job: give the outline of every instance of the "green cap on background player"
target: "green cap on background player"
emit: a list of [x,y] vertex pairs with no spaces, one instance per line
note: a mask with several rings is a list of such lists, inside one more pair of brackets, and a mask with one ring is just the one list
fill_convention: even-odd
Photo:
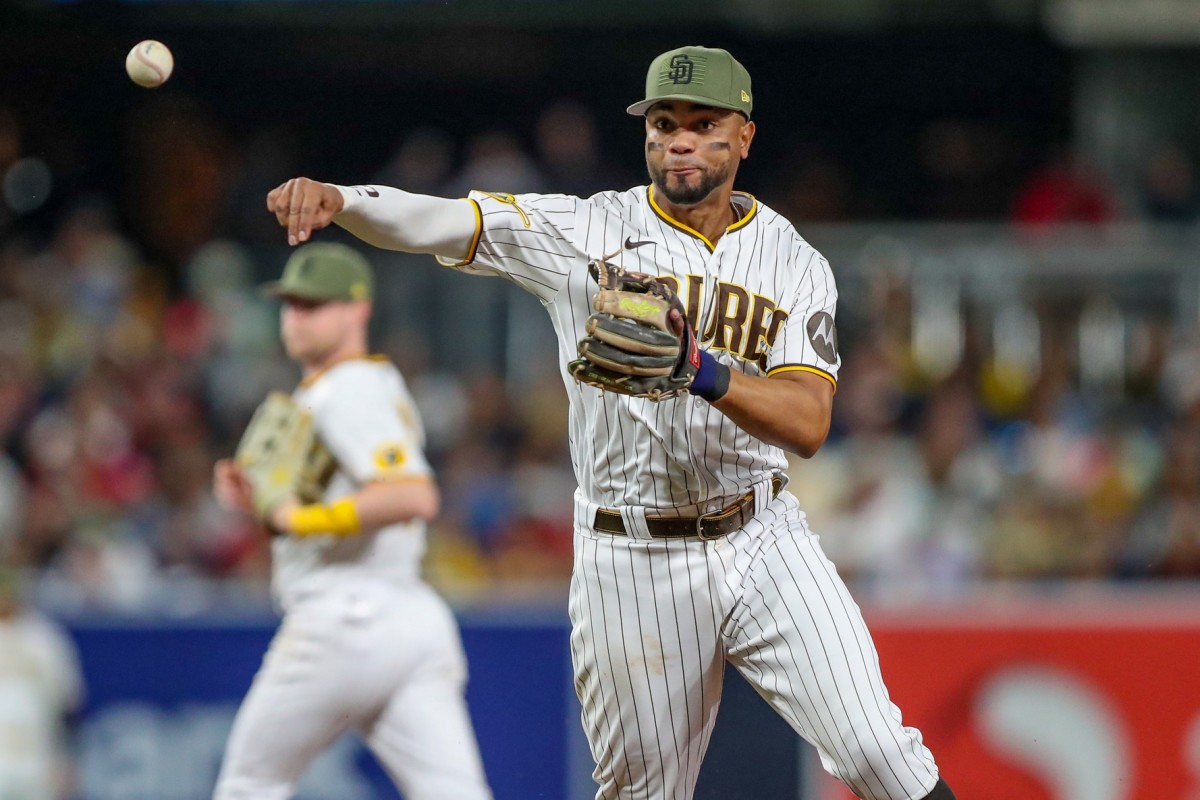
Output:
[[651,64],[647,74],[645,99],[629,106],[626,111],[631,115],[642,116],[655,103],[667,100],[679,100],[742,112],[749,120],[753,104],[750,77],[745,68],[726,50],[695,46],[684,46],[659,55]]
[[357,251],[347,246],[334,243],[316,243],[298,247],[287,262],[280,280],[265,284],[262,288],[263,293],[275,297],[293,297],[306,300],[329,301],[372,300],[374,283],[372,270],[365,257]]

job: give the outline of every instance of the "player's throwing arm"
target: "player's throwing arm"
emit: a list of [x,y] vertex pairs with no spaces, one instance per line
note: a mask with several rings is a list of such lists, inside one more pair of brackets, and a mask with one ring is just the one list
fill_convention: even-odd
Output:
[[344,207],[343,195],[334,186],[302,177],[288,180],[269,193],[267,199],[268,210],[275,215],[280,225],[288,229],[288,243],[294,246],[308,241],[313,231],[327,227]]

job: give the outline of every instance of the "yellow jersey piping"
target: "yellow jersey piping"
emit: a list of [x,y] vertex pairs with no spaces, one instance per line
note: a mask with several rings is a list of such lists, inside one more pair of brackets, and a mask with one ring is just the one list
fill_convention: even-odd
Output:
[[771,377],[780,373],[796,371],[812,373],[824,378],[830,382],[836,390],[837,386],[837,380],[829,373],[816,367],[805,365],[784,364],[773,368],[766,373],[767,377]]
[[[664,221],[673,227],[701,240],[710,251],[715,251],[715,245],[704,235],[687,225],[674,219],[659,206],[654,195],[654,185],[649,185],[648,190],[648,200],[654,212]],[[726,233],[735,231],[746,225],[757,213],[758,205],[756,198],[744,192],[736,192],[735,194],[749,197],[753,203],[746,215],[726,228]]]
[[339,365],[351,361],[362,360],[376,362],[387,362],[390,360],[388,356],[381,354],[366,354],[362,355],[352,356],[337,361],[305,377],[299,384],[299,388],[309,388],[330,370]]
[[440,265],[453,268],[463,267],[469,265],[474,261],[481,238],[483,228],[481,207],[477,201],[472,198],[465,198],[471,203],[475,214],[476,224],[476,228],[466,258],[458,262],[452,262],[439,256],[434,257]]

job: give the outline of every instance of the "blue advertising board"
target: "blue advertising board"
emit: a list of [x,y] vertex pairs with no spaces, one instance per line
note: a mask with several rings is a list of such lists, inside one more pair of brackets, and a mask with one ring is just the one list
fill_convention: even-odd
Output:
[[[164,620],[83,618],[66,621],[80,651],[88,695],[77,733],[79,782],[82,800],[203,800],[210,796],[229,728],[277,625],[274,617],[258,616],[250,619],[198,618]],[[471,673],[467,697],[487,772],[497,800],[584,800],[595,795],[590,773],[593,766],[583,736],[572,682],[566,618],[560,613],[470,613],[459,616]],[[798,739],[730,669],[721,714],[696,795],[698,799],[797,798],[799,774]],[[298,800],[396,800],[400,795],[356,737],[345,736],[312,763],[298,790]]]

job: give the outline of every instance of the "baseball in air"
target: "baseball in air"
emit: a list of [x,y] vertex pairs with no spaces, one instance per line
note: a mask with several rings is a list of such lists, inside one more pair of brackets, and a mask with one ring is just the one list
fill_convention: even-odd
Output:
[[174,64],[173,56],[167,46],[156,40],[144,40],[132,48],[127,55],[125,64],[128,75],[138,85],[149,88],[159,87],[170,77]]

